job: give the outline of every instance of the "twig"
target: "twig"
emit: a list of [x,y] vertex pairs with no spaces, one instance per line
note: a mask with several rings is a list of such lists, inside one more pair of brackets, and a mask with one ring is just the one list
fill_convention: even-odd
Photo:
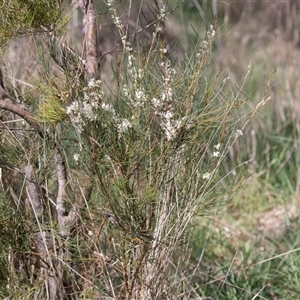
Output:
[[34,130],[38,132],[41,137],[44,137],[44,133],[43,129],[38,122],[36,122],[34,118],[31,116],[29,112],[24,109],[13,103],[12,102],[6,93],[3,87],[4,86],[0,86],[0,108],[13,113],[19,116],[25,120]]

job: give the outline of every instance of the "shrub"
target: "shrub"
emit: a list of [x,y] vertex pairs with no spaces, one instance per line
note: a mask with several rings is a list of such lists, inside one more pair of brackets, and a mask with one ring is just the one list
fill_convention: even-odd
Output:
[[[106,2],[120,38],[122,50],[114,69],[116,88],[111,88],[97,73],[98,53],[96,48],[95,19],[96,14],[91,1],[86,1],[83,11],[86,19],[85,56],[81,57],[68,45],[62,42],[50,31],[45,33],[43,64],[60,70],[60,76],[45,67],[37,86],[41,96],[41,103],[32,103],[28,110],[38,109],[38,116],[32,117],[29,112],[5,99],[0,102],[3,109],[16,113],[27,121],[36,134],[20,124],[18,135],[11,134],[13,129],[7,130],[2,137],[4,146],[21,149],[17,159],[12,160],[6,154],[5,175],[13,180],[4,186],[14,203],[14,211],[21,213],[28,226],[26,233],[29,242],[25,249],[11,250],[31,254],[20,256],[11,263],[3,296],[23,297],[64,298],[68,297],[92,299],[108,297],[112,299],[169,299],[194,293],[187,289],[187,264],[181,263],[187,244],[189,228],[194,217],[210,214],[227,201],[243,181],[243,167],[247,162],[243,161],[233,170],[226,171],[223,161],[256,112],[268,99],[268,85],[260,102],[247,117],[238,114],[245,103],[243,92],[224,94],[224,86],[230,84],[230,79],[217,73],[212,60],[212,50],[217,33],[216,25],[211,25],[203,40],[179,63],[174,62],[165,37],[167,8],[165,4],[155,6],[157,16],[150,45],[146,53],[140,52],[138,47],[133,49],[131,39],[119,17],[115,2]],[[36,260],[26,278],[15,277],[16,267],[30,259]],[[5,264],[6,253],[2,251],[1,263]],[[6,242],[11,244],[11,233],[7,233]],[[11,172],[16,172],[21,178],[13,177]],[[45,15],[53,21],[50,17],[51,8]]]

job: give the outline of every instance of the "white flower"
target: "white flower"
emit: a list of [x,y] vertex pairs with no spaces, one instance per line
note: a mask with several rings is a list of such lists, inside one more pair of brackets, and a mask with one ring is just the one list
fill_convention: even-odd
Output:
[[107,2],[106,3],[108,7],[112,18],[114,23],[118,28],[123,29],[123,26],[118,15],[117,16],[117,11],[114,5],[114,1],[112,0],[107,0]]
[[132,127],[132,124],[129,120],[125,119],[124,119],[121,121],[122,122],[118,124],[118,132],[121,134],[128,130],[128,129]]
[[203,174],[202,178],[205,179],[210,179],[211,177],[211,173],[207,172],[208,173]]
[[243,135],[243,131],[239,129],[237,130],[236,131],[236,135],[238,136],[242,136]]
[[[175,70],[171,68],[171,65],[169,61],[162,61],[161,66],[164,71],[162,77],[163,89],[161,93],[159,98],[155,97],[151,99],[151,102],[155,115],[159,116],[160,126],[163,131],[164,131],[166,139],[170,141],[176,138],[178,131],[182,125],[184,119],[176,119],[175,112],[176,112],[173,106],[174,98],[172,84],[175,73],[176,74]],[[162,51],[163,49],[159,49]]]
[[73,156],[73,158],[76,164],[78,164],[78,163],[80,156],[78,153],[75,153]]
[[250,62],[248,66],[248,71],[251,71],[252,69],[252,63]]
[[208,32],[208,36],[210,40],[212,40],[216,33],[214,29],[214,26],[212,25],[210,25],[210,31]]
[[96,86],[96,82],[94,78],[92,78],[88,83],[88,87],[95,87]]
[[103,98],[104,94],[101,87],[101,80],[91,79],[83,90],[83,99],[79,102],[80,101],[75,101],[66,107],[66,112],[71,122],[75,128],[79,136],[81,134],[86,126],[86,121],[92,121],[96,120],[97,116],[97,111]]
[[212,154],[213,157],[219,157],[220,156],[220,152],[218,151],[214,151]]
[[144,94],[142,90],[137,90],[135,94],[137,99],[140,100],[143,98]]
[[130,93],[129,89],[126,84],[125,86],[124,84],[123,88],[123,92],[125,97],[128,97]]
[[214,147],[216,150],[219,150],[221,145],[219,142],[216,146],[215,144]]
[[162,30],[161,26],[155,25],[155,31],[157,32],[153,32],[153,36],[154,35]]
[[121,24],[121,22],[118,16],[115,16],[114,18],[114,22],[117,27],[122,27]]
[[165,19],[166,15],[166,6],[165,5],[161,7],[160,10],[160,14],[159,15],[160,19]]
[[144,107],[145,103],[147,99],[144,91],[141,87],[140,89],[137,89],[135,93],[135,97],[133,100],[132,98],[133,102],[134,107],[135,107],[139,108]]
[[171,120],[174,116],[174,114],[171,110],[167,110],[167,111],[162,113],[161,116],[167,120]]
[[101,105],[102,109],[112,113],[113,114],[115,114],[115,111],[112,105],[111,104],[103,103]]
[[79,106],[78,102],[73,102],[73,103],[69,105],[66,109],[66,113],[67,113],[71,122],[74,126],[75,127],[78,134],[80,135],[83,131],[85,124],[84,120],[83,120],[81,112]]
[[84,102],[82,108],[81,113],[82,111],[82,115],[84,115],[88,120],[92,120],[91,121],[96,119],[96,115],[94,111],[93,106],[89,103]]
[[133,65],[133,61],[135,60],[134,56],[131,54],[129,55],[128,56],[128,65],[129,69],[131,69]]
[[154,98],[151,99],[151,102],[154,108],[156,108],[160,106],[161,102],[159,99],[154,97]]

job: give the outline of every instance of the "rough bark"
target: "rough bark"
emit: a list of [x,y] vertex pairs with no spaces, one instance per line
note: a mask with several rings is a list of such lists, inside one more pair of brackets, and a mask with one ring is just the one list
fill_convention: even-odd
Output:
[[97,31],[98,33],[97,15],[95,10],[94,5],[92,0],[80,0],[78,2],[84,15],[85,34],[84,41],[84,49],[86,61],[86,67],[88,74],[89,79],[94,78],[94,79],[98,78],[99,74],[99,62],[100,64],[98,49],[98,38]]

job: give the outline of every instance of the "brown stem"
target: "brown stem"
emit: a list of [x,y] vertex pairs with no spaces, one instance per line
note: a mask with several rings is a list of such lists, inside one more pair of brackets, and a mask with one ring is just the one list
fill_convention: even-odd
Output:
[[44,134],[43,129],[38,122],[36,122],[32,116],[24,109],[15,104],[10,100],[2,86],[0,86],[0,108],[13,113],[19,116],[25,120],[32,128],[38,132],[41,137],[44,137]]
[[84,44],[86,63],[87,70],[90,78],[98,78],[99,60],[98,46],[97,39],[98,41],[97,30],[97,15],[95,10],[94,5],[92,0],[79,0],[79,4],[84,15],[85,25],[85,35]]

